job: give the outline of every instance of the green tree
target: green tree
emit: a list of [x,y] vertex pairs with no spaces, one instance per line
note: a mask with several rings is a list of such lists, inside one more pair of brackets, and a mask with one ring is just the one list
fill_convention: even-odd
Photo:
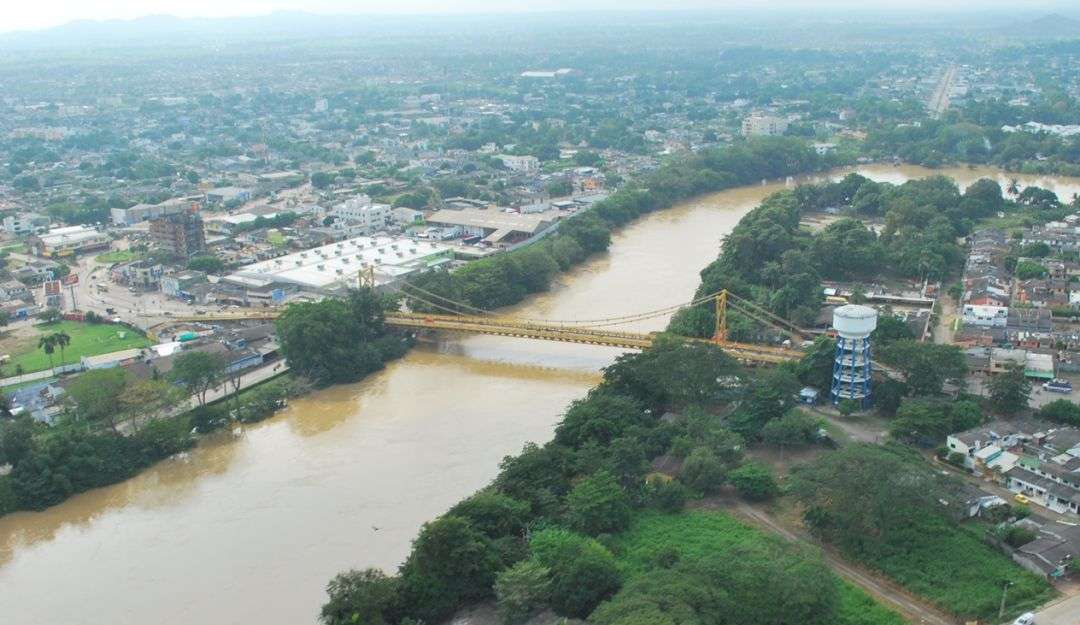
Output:
[[729,480],[741,496],[752,501],[761,501],[773,498],[779,493],[779,488],[769,468],[759,463],[748,462],[730,473]]
[[793,409],[780,418],[769,422],[762,428],[761,437],[766,444],[779,446],[798,447],[808,445],[816,439],[818,430],[821,426],[821,421],[798,409]]
[[338,574],[330,581],[327,587],[328,600],[323,606],[320,613],[320,621],[326,625],[397,625],[393,617],[398,610],[399,579],[393,577],[389,577],[377,569],[351,570]]
[[1017,278],[1021,280],[1027,280],[1035,278],[1045,278],[1049,273],[1048,269],[1043,265],[1034,261],[1022,260],[1017,263],[1014,272]]
[[36,315],[36,318],[47,324],[52,324],[58,322],[62,317],[62,313],[59,309],[52,307],[48,307]]
[[413,550],[401,569],[403,603],[409,616],[425,621],[437,622],[448,616],[465,602],[481,600],[490,596],[496,573],[504,565],[493,543],[464,519],[453,516],[444,516],[424,525],[413,545]]
[[209,390],[215,387],[221,382],[225,367],[225,362],[219,355],[201,351],[186,351],[174,358],[173,367],[169,374],[169,379],[182,385],[190,395],[194,395],[197,399],[200,406],[206,406],[206,396]]
[[64,351],[66,347],[70,345],[71,341],[71,337],[64,330],[56,333],[52,334],[54,345],[60,350],[61,356],[61,365],[65,364]]
[[1067,399],[1057,399],[1043,406],[1036,412],[1039,418],[1062,424],[1076,426],[1080,426],[1080,405],[1077,404]]
[[193,257],[188,261],[187,268],[191,270],[199,271],[211,274],[217,274],[225,271],[225,265],[223,261],[216,256],[212,255],[198,255]]
[[329,187],[334,181],[334,175],[326,172],[316,172],[311,175],[310,179],[312,186],[318,189],[323,190]]
[[934,398],[916,398],[903,401],[896,413],[896,417],[890,425],[890,434],[900,440],[928,445],[943,441],[948,434],[972,428],[982,423],[985,419],[977,403],[970,401],[951,401]]
[[1023,365],[1015,364],[1008,367],[1006,371],[991,378],[988,383],[989,395],[995,409],[1004,414],[1010,415],[1015,414],[1027,408],[1032,388],[1032,384],[1025,375]]
[[354,381],[382,367],[384,362],[401,355],[405,348],[400,339],[385,334],[384,311],[388,304],[369,288],[351,291],[347,300],[327,299],[313,303],[291,304],[277,321],[276,325],[283,352],[288,360],[293,371],[322,385]]
[[78,414],[84,419],[94,421],[105,421],[115,430],[120,412],[119,399],[127,384],[127,374],[124,368],[111,368],[90,370],[80,375],[68,386],[67,395],[76,405]]
[[791,490],[805,507],[806,522],[816,533],[864,558],[874,558],[889,549],[887,541],[895,536],[905,536],[908,528],[917,525],[917,520],[927,515],[936,516],[944,491],[932,469],[912,450],[895,445],[852,444],[825,455],[793,472]]
[[551,595],[551,587],[550,570],[538,562],[527,559],[498,574],[495,583],[495,592],[498,609],[505,624],[510,625],[524,621],[536,612],[546,607]]
[[53,364],[53,355],[55,352],[56,344],[54,335],[41,335],[38,340],[38,348],[43,350],[49,361],[49,366],[51,372],[54,369]]
[[610,552],[595,540],[560,529],[548,529],[534,533],[530,541],[530,549],[536,561],[550,570],[552,579],[550,605],[557,614],[570,617],[584,618],[600,603],[619,590],[620,579],[615,559]]
[[697,447],[688,455],[679,472],[679,480],[696,491],[707,494],[715,493],[723,486],[727,477],[727,467],[713,451],[706,447]]
[[570,492],[567,497],[568,519],[572,527],[586,534],[593,535],[618,532],[626,528],[630,520],[631,511],[629,498],[612,475],[606,471],[601,471],[580,481]]
[[967,372],[967,365],[962,351],[955,346],[934,344],[908,340],[901,340],[886,346],[878,351],[878,356],[881,361],[896,368],[903,373],[911,392],[919,396],[937,395],[941,393],[946,382],[961,384]]

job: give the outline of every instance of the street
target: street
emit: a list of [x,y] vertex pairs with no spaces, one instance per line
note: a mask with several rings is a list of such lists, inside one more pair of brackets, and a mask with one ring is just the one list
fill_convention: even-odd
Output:
[[1035,625],[1077,625],[1080,621],[1080,594],[1074,594],[1044,608],[1036,613]]

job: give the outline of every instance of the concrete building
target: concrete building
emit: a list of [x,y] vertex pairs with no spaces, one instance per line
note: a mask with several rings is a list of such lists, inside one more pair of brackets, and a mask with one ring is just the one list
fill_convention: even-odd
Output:
[[157,204],[148,204],[140,203],[128,208],[112,208],[110,214],[112,222],[118,226],[130,226],[150,220],[187,211],[198,211],[201,207],[200,201],[202,197],[187,197],[185,198],[173,198]]
[[50,220],[47,216],[31,212],[22,212],[12,215],[8,215],[3,218],[3,230],[7,233],[18,237],[35,234],[39,234],[48,230]]
[[63,257],[108,248],[111,241],[109,236],[90,227],[81,225],[53,229],[43,234],[29,236],[28,245],[34,254],[45,257]]
[[741,127],[741,131],[744,136],[777,136],[782,135],[786,132],[788,125],[787,120],[777,117],[759,114],[755,114],[743,119]]
[[394,224],[393,209],[387,204],[373,203],[368,195],[361,195],[345,201],[336,205],[329,211],[329,215],[339,221],[343,221],[351,227],[349,232],[359,234],[371,234],[385,230]]
[[522,156],[514,155],[500,155],[496,157],[511,171],[517,173],[534,173],[540,170],[540,164],[537,157],[529,155]]
[[188,301],[192,301],[194,298],[193,287],[206,283],[206,274],[199,271],[188,270],[170,275],[162,276],[160,281],[161,287],[161,291],[168,296]]
[[150,234],[151,240],[154,245],[180,257],[189,258],[204,251],[206,246],[204,229],[202,219],[198,214],[190,212],[183,212],[156,218],[150,222]]
[[224,281],[250,289],[272,289],[273,285],[295,285],[309,291],[330,292],[355,287],[362,273],[373,272],[376,285],[390,283],[409,275],[448,262],[452,256],[452,249],[439,243],[390,236],[358,237],[248,265],[227,276]]

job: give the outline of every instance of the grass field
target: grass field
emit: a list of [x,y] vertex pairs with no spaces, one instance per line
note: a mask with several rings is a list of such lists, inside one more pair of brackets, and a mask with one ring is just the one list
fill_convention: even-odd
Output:
[[982,525],[953,526],[942,520],[928,519],[918,527],[911,528],[911,535],[897,541],[890,554],[867,564],[878,569],[913,592],[927,598],[943,608],[961,617],[993,620],[997,616],[1004,580],[1010,581],[1006,614],[1014,616],[1044,603],[1054,596],[1054,591],[1044,580],[1023,569],[993,547],[981,540]]
[[115,250],[101,254],[95,257],[95,260],[100,263],[111,263],[126,262],[136,260],[140,256],[138,253],[127,250]]
[[[64,364],[76,363],[83,356],[92,356],[131,348],[147,346],[149,342],[142,334],[125,326],[110,324],[91,324],[69,321],[62,321],[51,325],[34,326],[38,336],[63,331],[71,337],[71,343],[64,351]],[[19,350],[10,354],[11,359],[5,367],[5,375],[13,375],[17,366],[21,366],[25,373],[49,369],[49,359],[37,345],[35,336],[34,341],[28,341],[21,344]],[[56,367],[61,364],[60,353],[58,349],[53,355],[53,363]]]
[[[724,552],[743,545],[779,540],[720,512],[708,511],[690,511],[674,515],[651,512],[641,513],[628,531],[612,538],[621,571],[626,578],[644,574],[655,565],[656,556],[661,550],[673,548],[678,551],[680,559],[690,559]],[[898,614],[879,604],[863,591],[839,578],[834,578],[838,586],[840,601],[837,625],[902,625],[906,622]]]

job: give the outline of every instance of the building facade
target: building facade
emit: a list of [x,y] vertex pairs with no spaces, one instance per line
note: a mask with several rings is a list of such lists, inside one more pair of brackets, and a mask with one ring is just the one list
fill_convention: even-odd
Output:
[[206,248],[204,228],[201,216],[191,212],[183,212],[157,218],[150,221],[150,236],[154,245],[171,253],[176,256],[188,258],[203,252]]

